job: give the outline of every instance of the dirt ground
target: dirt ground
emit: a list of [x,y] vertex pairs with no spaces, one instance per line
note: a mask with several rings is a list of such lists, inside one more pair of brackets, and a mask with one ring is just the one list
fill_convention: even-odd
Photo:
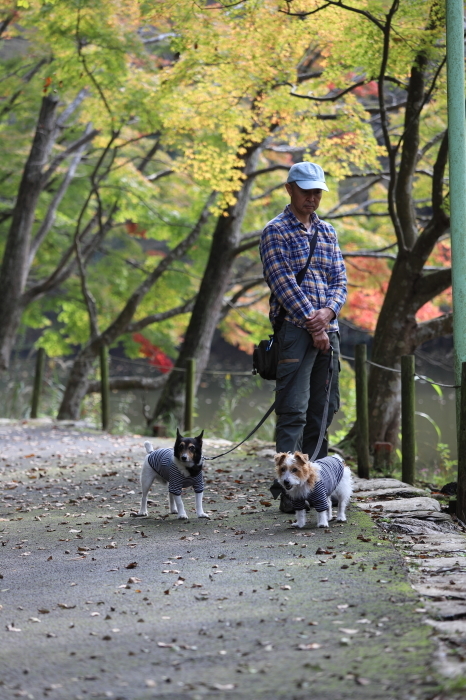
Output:
[[[431,666],[436,647],[432,629],[423,622],[424,610],[409,582],[405,562],[388,537],[361,508],[350,507],[348,524],[332,523],[326,531],[316,529],[315,513],[302,532],[291,529],[292,516],[280,514],[268,490],[274,468],[270,457],[250,448],[208,463],[204,508],[212,518],[208,521],[196,519],[192,492],[182,495],[191,520],[179,521],[168,513],[167,497],[160,485],[154,485],[147,519],[132,518],[140,503],[139,472],[144,453],[142,436],[110,436],[72,425],[32,422],[0,424],[2,496],[0,503],[0,615],[3,630],[0,663],[0,699],[24,698],[145,700],[149,698],[201,699],[205,697],[272,700],[311,698],[322,700],[422,700],[461,697],[450,692]],[[220,444],[208,441],[204,451],[209,457],[221,452]],[[171,441],[157,439],[153,446],[169,446]]]

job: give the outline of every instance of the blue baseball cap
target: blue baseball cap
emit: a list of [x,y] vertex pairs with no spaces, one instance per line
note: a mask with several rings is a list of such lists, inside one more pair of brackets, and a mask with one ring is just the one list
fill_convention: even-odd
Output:
[[329,191],[325,181],[325,177],[323,169],[317,164],[310,162],[301,162],[296,164],[295,164],[290,168],[287,179],[287,183],[296,182],[299,187],[306,190],[311,189],[321,189],[327,191]]

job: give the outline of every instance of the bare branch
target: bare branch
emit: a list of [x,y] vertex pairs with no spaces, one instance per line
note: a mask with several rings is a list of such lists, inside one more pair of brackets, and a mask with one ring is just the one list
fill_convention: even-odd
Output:
[[79,229],[77,228],[74,239],[74,244],[79,273],[81,281],[81,287],[82,293],[88,313],[90,328],[90,335],[91,339],[95,339],[99,335],[97,307],[95,300],[88,286],[84,260],[80,249],[79,236]]
[[253,179],[261,175],[266,174],[279,170],[283,170],[288,171],[291,167],[288,165],[275,164],[275,165],[265,168],[257,170],[249,174],[246,179],[248,180]]
[[415,285],[415,296],[413,301],[417,308],[421,308],[426,303],[436,296],[443,292],[451,286],[451,268],[444,268],[437,271],[422,275]]
[[195,297],[193,297],[178,306],[164,312],[156,313],[129,324],[126,330],[127,333],[133,333],[141,330],[150,325],[176,316],[185,313],[192,311],[195,301]]
[[51,176],[63,161],[70,155],[91,141],[99,132],[99,130],[93,129],[82,136],[71,144],[62,152],[55,157],[50,164],[48,169],[42,174],[42,187],[45,187]]
[[171,169],[166,169],[157,173],[150,175],[145,178],[150,182],[154,182],[170,175],[175,171]]
[[60,115],[57,120],[57,127],[62,130],[65,126],[65,123],[81,104],[90,92],[86,89],[81,89],[77,95],[74,99],[63,111]]
[[418,151],[418,155],[417,159],[418,163],[425,155],[430,149],[443,139],[446,133],[446,130],[439,132],[431,139]]
[[323,73],[323,71],[312,71],[314,72],[301,73],[301,75],[298,71],[297,82],[298,84],[302,84],[301,83],[312,79],[321,77]]
[[157,151],[159,147],[160,143],[160,139],[156,138],[155,142],[148,152],[143,158],[137,169],[139,172],[144,173],[144,171]]
[[[239,299],[244,296],[247,291],[259,285],[264,284],[264,278],[262,276],[250,280],[242,285],[240,289],[228,300],[226,300],[222,306],[220,318],[222,320],[226,317],[231,310],[236,310]],[[245,304],[240,306],[248,306],[258,301],[258,299],[254,299],[250,304]],[[265,296],[269,296],[269,291],[267,291]]]
[[[40,227],[29,248],[29,267],[31,267],[37,251],[53,225],[58,208],[70,184],[73,179],[84,152],[85,144],[83,144],[76,152],[68,170],[64,177],[51,202]],[[90,132],[90,125],[87,126],[86,132]]]
[[336,95],[328,97],[316,97],[308,95],[304,95],[297,93],[292,89],[290,93],[292,96],[313,101],[320,102],[332,102],[336,101],[346,94],[350,92],[360,86],[364,85],[368,81],[362,80],[358,82],[341,91]]
[[14,13],[5,17],[5,19],[0,22],[0,38],[2,35],[7,29],[9,25],[12,21],[14,17]]
[[245,252],[254,248],[259,245],[260,239],[260,234],[256,237],[248,240],[242,243],[236,247],[232,254],[236,257]]
[[[152,390],[159,389],[166,381],[169,375],[165,375],[152,378],[148,377],[130,376],[125,376],[110,378],[109,383],[110,390],[128,390],[141,389]],[[87,394],[101,392],[101,381],[90,381],[86,393]]]
[[448,131],[445,131],[441,143],[434,166],[432,180],[432,205],[433,213],[432,217],[418,237],[413,249],[413,255],[419,259],[420,264],[424,264],[431,252],[436,242],[446,231],[449,225],[449,218],[445,213],[443,209],[443,193],[444,175],[448,157]]
[[340,201],[325,214],[323,215],[323,219],[325,219],[338,210],[341,206],[347,202],[355,196],[367,190],[382,179],[381,174],[370,181],[362,183],[361,185],[353,189],[340,199]]
[[268,189],[262,193],[258,195],[254,196],[250,198],[250,201],[255,201],[268,197],[271,193],[280,188],[284,187],[285,183],[286,182],[282,182]]
[[396,260],[397,256],[396,254],[384,253],[380,253],[372,251],[353,251],[349,252],[341,252],[344,258],[354,257],[358,258],[362,257],[369,258],[378,258]]
[[448,313],[446,315],[417,324],[414,341],[416,347],[417,347],[430,340],[444,336],[453,334],[453,313]]

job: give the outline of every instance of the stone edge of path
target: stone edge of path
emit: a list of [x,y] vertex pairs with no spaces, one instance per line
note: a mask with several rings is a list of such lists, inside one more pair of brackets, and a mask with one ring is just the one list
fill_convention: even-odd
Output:
[[378,526],[389,535],[405,561],[411,586],[420,595],[421,611],[427,613],[424,622],[432,627],[437,644],[437,651],[434,663],[439,673],[449,679],[457,678],[466,674],[466,659],[454,651],[465,645],[466,639],[466,530],[457,519],[442,511],[438,500],[428,497],[428,491],[411,486],[396,479],[385,478],[366,480],[353,476],[354,486],[353,504],[371,514]]

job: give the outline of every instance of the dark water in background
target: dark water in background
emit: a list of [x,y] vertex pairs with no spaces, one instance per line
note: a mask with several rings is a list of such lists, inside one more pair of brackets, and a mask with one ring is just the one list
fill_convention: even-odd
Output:
[[[203,375],[197,398],[196,426],[205,430],[207,435],[238,441],[247,435],[274,400],[274,382],[265,382],[246,371],[241,375],[207,374]],[[416,412],[429,416],[416,415],[417,463],[417,474],[426,480],[439,471],[441,464],[438,446],[439,442],[448,446],[451,460],[456,458],[455,389],[443,388],[441,397],[428,383],[418,380],[416,384]],[[129,392],[111,392],[110,403],[112,426],[114,431],[146,434],[150,432],[143,414],[143,405],[154,407],[159,392],[137,390]],[[29,415],[30,400],[34,361],[16,360],[8,376],[0,379],[0,390],[4,399],[0,405],[0,417],[13,418],[23,418]],[[40,415],[53,417],[57,412],[67,368],[58,362],[49,361]],[[453,371],[416,357],[416,372],[427,376],[434,381],[449,384],[454,384]],[[112,357],[111,374],[138,374],[146,376],[156,373],[142,360],[131,361]],[[100,396],[95,394],[85,400],[83,419],[99,428],[100,422]],[[272,415],[256,435],[261,439],[273,441],[274,419]],[[343,415],[340,410],[332,424],[331,433],[339,429]],[[172,425],[173,435],[176,426]]]

